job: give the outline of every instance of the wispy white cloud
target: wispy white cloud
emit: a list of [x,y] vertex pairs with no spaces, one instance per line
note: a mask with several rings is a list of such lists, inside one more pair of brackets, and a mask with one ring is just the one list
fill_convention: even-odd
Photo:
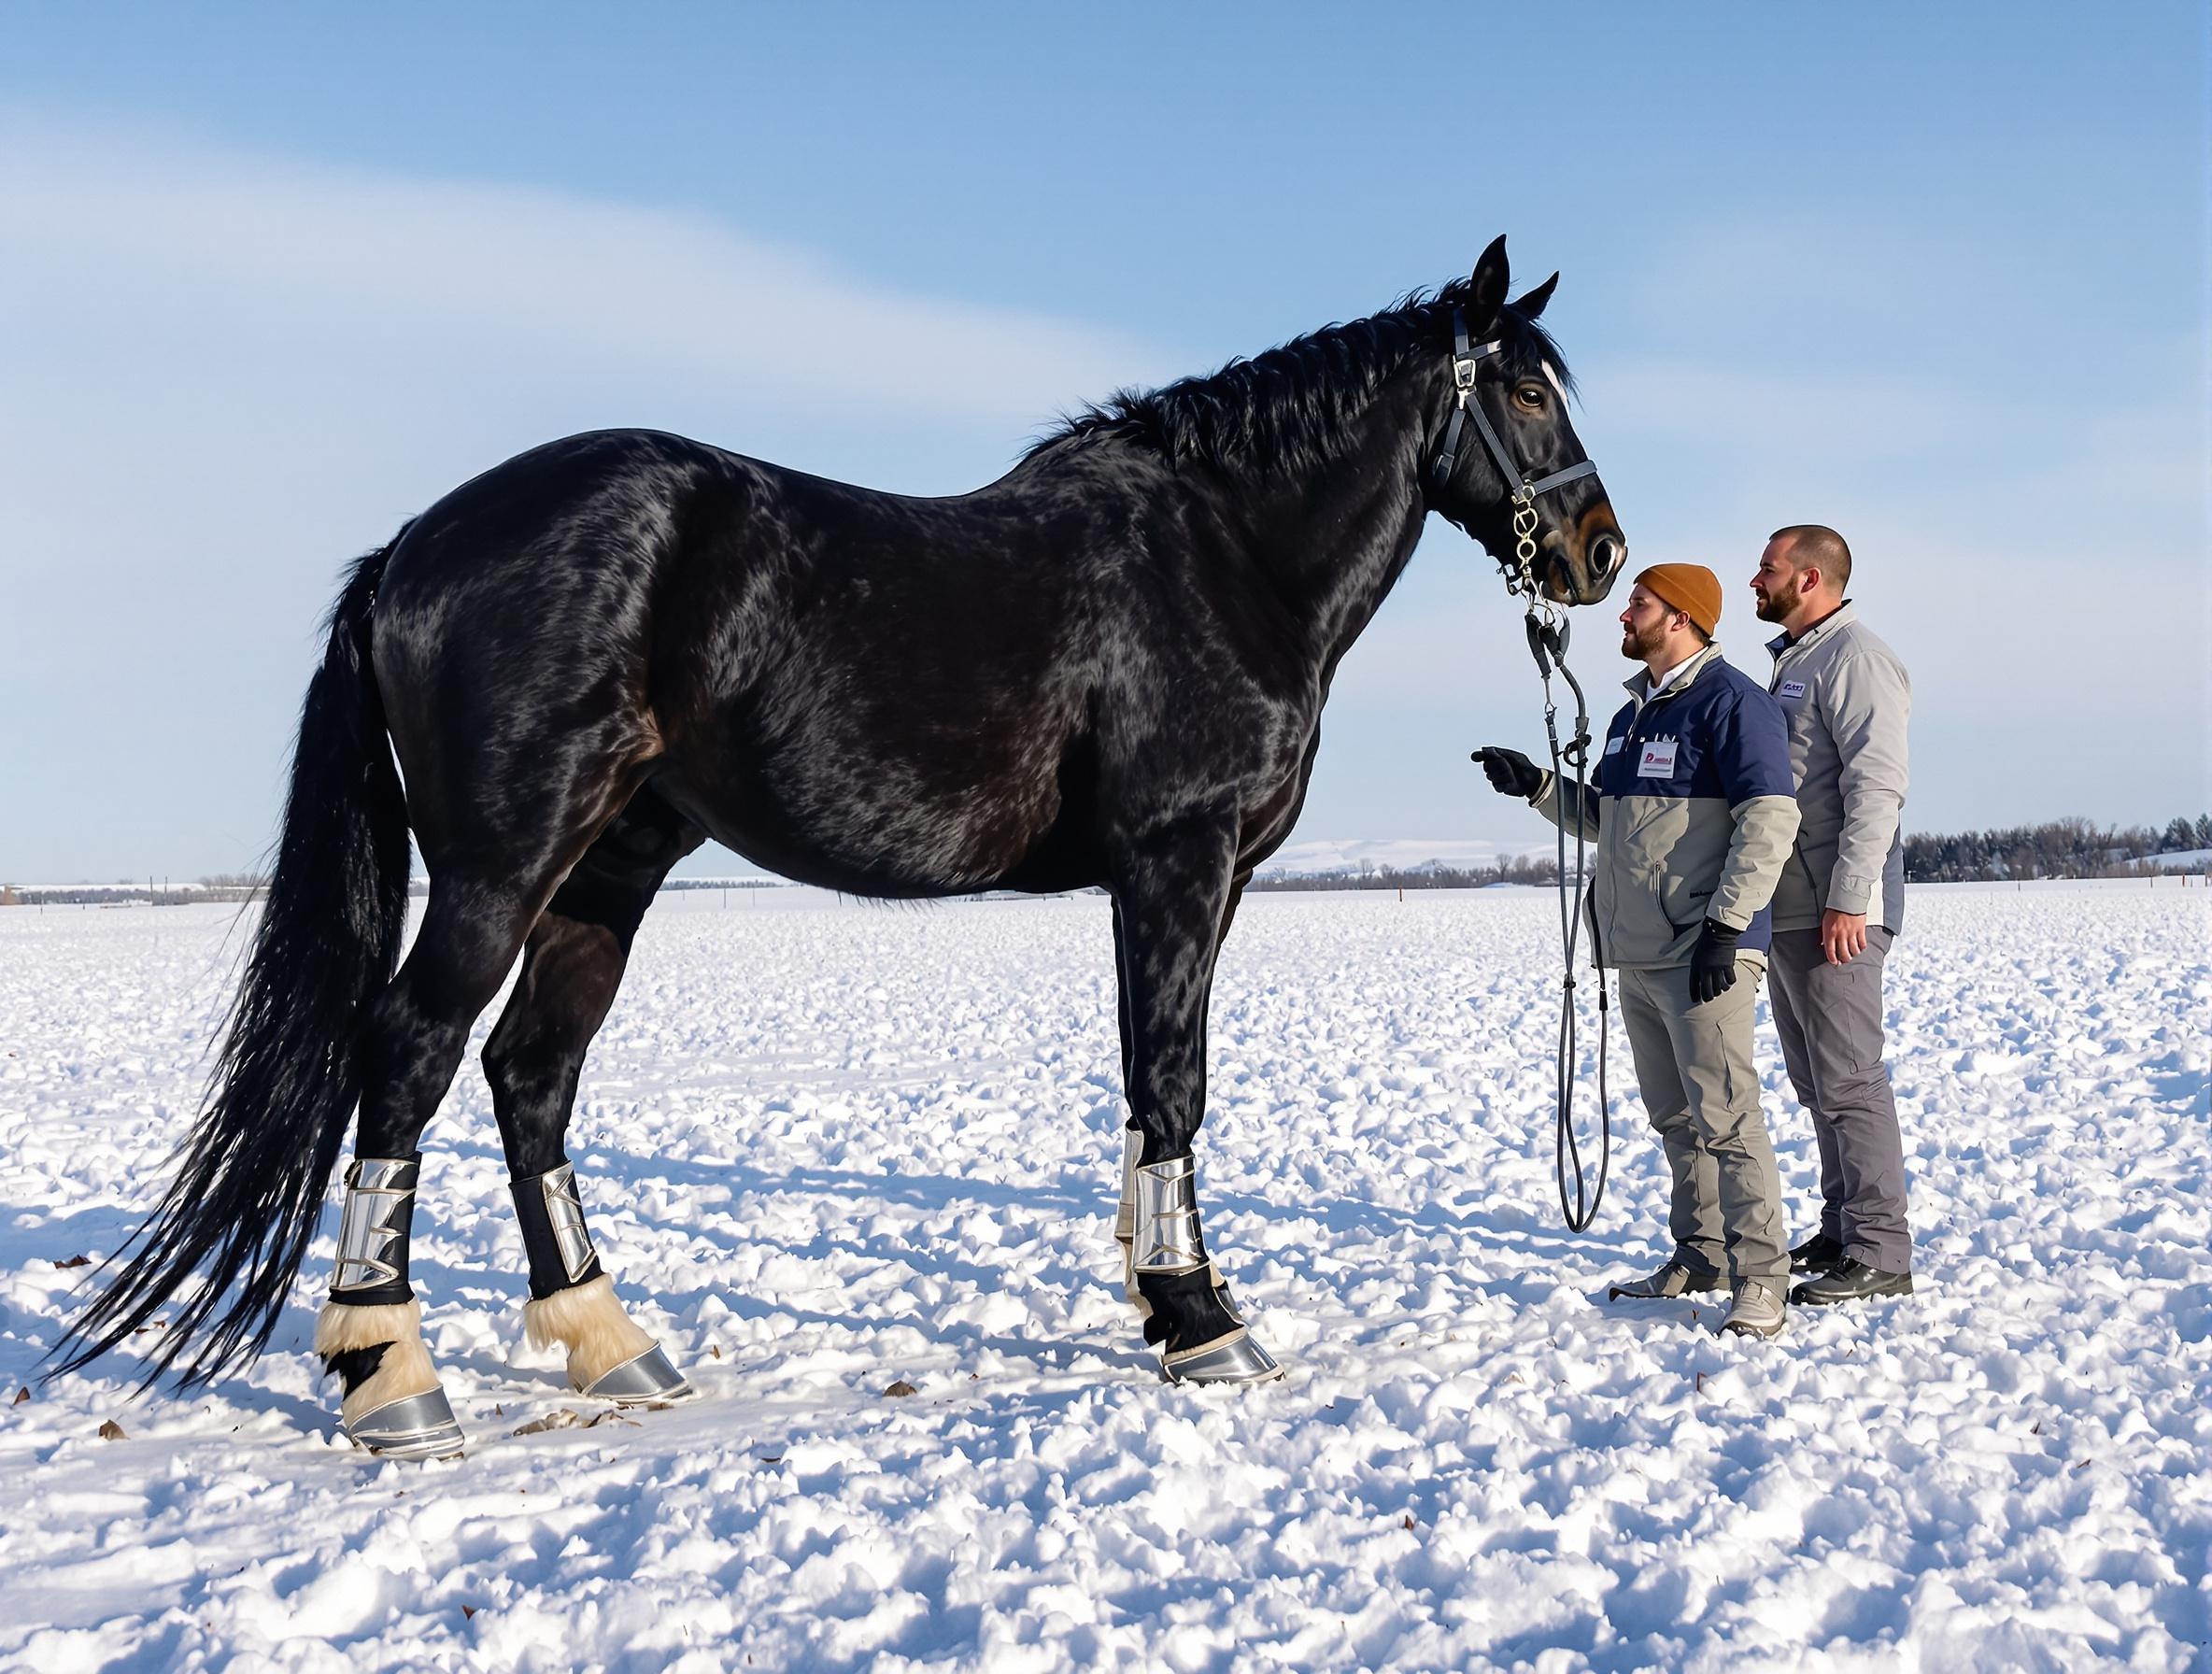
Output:
[[1056,409],[1162,370],[1156,350],[1113,334],[1031,311],[916,295],[841,273],[820,258],[747,235],[699,214],[619,205],[524,186],[447,182],[247,155],[152,135],[119,135],[19,116],[0,120],[0,258],[52,263],[76,259],[120,270],[200,280],[289,302],[431,313],[490,334],[527,335],[764,382],[801,399],[923,404],[937,411],[1027,425]]
[[117,876],[154,863],[187,873],[248,864],[269,829],[288,731],[335,567],[472,473],[561,433],[611,424],[653,424],[805,468],[915,492],[959,491],[989,478],[1055,411],[1170,370],[1146,345],[1041,312],[921,294],[900,285],[894,262],[865,277],[700,216],[507,185],[433,180],[241,154],[185,138],[0,114],[0,501],[8,506],[0,586],[0,872]]

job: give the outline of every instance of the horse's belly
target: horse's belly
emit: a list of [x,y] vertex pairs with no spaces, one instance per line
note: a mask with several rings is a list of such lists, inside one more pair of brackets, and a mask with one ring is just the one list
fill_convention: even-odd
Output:
[[952,894],[993,887],[1032,866],[1052,842],[1063,810],[1056,762],[1012,762],[971,745],[924,759],[823,746],[778,752],[735,750],[703,773],[696,762],[673,763],[667,793],[716,840],[761,866],[800,881],[855,894],[903,897]]

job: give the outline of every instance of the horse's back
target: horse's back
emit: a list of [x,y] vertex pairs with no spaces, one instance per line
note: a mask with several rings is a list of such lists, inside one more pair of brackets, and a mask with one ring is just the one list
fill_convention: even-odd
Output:
[[517,771],[517,761],[574,762],[603,776],[648,759],[655,785],[721,842],[778,870],[868,892],[916,895],[974,887],[1021,872],[1060,816],[1095,681],[1099,542],[1096,504],[998,491],[929,501],[862,489],[653,431],[580,434],[528,451],[462,485],[427,509],[392,551],[376,602],[376,669],[404,772],[449,802]]

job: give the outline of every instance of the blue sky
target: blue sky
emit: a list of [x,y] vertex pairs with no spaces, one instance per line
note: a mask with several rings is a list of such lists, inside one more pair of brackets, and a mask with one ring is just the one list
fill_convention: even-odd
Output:
[[[1459,273],[1502,230],[1525,281],[1566,272],[1550,315],[1581,379],[1581,426],[1641,562],[1707,561],[1730,589],[1721,637],[1736,661],[1765,672],[1744,585],[1767,529],[1830,520],[1854,542],[1862,607],[1916,677],[1914,830],[2079,815],[2133,822],[2208,807],[2206,14],[2201,7],[1549,7],[684,8],[0,8],[0,878],[193,875],[250,865],[271,835],[295,710],[338,566],[457,481],[547,436],[606,424],[653,424],[808,469],[914,492],[958,491],[997,475],[1052,415],[1114,387],[1197,371]],[[1482,554],[1440,523],[1340,678],[1300,837],[1549,841],[1532,816],[1493,800],[1464,759],[1471,745],[1541,736],[1520,628]],[[1603,612],[1581,615],[1578,665],[1595,694],[1620,675]]]

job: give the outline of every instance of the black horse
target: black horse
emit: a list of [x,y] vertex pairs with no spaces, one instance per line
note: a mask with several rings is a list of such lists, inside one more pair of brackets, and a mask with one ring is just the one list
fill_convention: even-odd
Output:
[[[1273,1373],[1202,1244],[1190,1157],[1205,1108],[1205,1023],[1215,957],[1246,882],[1298,816],[1334,670],[1406,565],[1428,512],[1441,513],[1506,561],[1517,546],[1552,600],[1594,603],[1622,569],[1626,546],[1568,421],[1564,366],[1538,319],[1558,276],[1511,305],[1502,238],[1465,280],[1151,393],[1125,392],[1065,423],[989,487],[943,500],[900,497],[817,478],[660,433],[599,432],[540,447],[459,487],[351,569],[305,701],[275,871],[212,1094],[163,1201],[64,1346],[73,1368],[121,1343],[199,1271],[155,1360],[196,1383],[260,1352],[302,1261],[349,1115],[361,1112],[334,1287],[317,1346],[345,1381],[347,1432],[393,1453],[459,1445],[418,1333],[405,1262],[418,1148],[479,1014],[520,954],[521,976],[483,1055],[531,1258],[532,1340],[565,1343],[577,1387],[627,1399],[683,1393],[681,1379],[620,1309],[586,1232],[563,1144],[583,1057],[615,995],[637,926],[671,866],[710,838],[790,878],[864,897],[1103,887],[1112,898],[1128,1128],[1121,1223],[1129,1291],[1171,1376],[1236,1382]],[[412,828],[431,879],[420,931],[398,973]]]

